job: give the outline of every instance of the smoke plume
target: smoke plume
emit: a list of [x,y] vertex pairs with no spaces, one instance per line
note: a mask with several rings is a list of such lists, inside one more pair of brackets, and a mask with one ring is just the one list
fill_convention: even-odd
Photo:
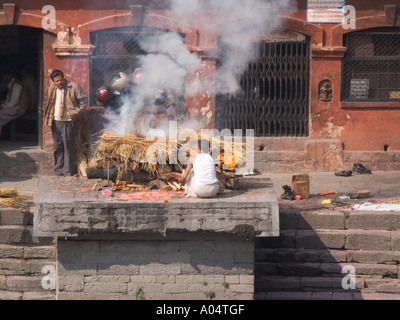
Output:
[[[206,94],[211,95],[220,93],[229,94],[234,94],[240,90],[239,79],[251,61],[257,58],[258,52],[254,44],[271,32],[281,27],[281,22],[277,14],[284,12],[288,14],[296,9],[296,1],[290,0],[170,0],[170,5],[167,11],[168,16],[183,29],[193,27],[200,31],[205,46],[216,45],[208,42],[207,35],[215,35],[219,37],[218,43],[224,50],[219,52],[219,61],[217,69],[217,81],[197,76],[188,87],[186,78],[188,74],[195,75],[199,74],[203,68],[203,63],[196,53],[189,51],[180,35],[173,32],[164,32],[148,37],[139,43],[142,49],[150,54],[139,57],[140,66],[144,71],[142,82],[134,87],[130,96],[126,98],[118,114],[109,115],[110,121],[108,128],[122,135],[134,131],[145,135],[148,130],[155,125],[159,128],[168,128],[167,119],[162,122],[159,118],[154,125],[154,117],[139,118],[144,108],[151,113],[151,108],[147,106],[154,98],[156,92],[161,89],[166,89],[170,92],[187,97]],[[192,119],[191,128],[202,125],[201,120],[196,123]]]

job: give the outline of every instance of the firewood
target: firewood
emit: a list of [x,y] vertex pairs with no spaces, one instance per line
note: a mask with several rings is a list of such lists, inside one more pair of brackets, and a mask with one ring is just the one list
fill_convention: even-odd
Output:
[[180,177],[181,177],[181,173],[177,172],[169,172],[171,173],[166,173],[161,175],[160,179],[170,181],[170,180],[174,180],[179,181]]

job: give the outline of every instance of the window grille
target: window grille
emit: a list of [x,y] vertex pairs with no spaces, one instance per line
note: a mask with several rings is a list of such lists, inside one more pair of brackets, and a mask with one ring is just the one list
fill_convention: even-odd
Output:
[[347,49],[342,65],[342,101],[367,101],[371,102],[400,101],[400,30],[390,29],[376,29],[351,33],[344,35],[344,45]]
[[[255,62],[250,63],[240,80],[241,92],[233,95],[218,94],[216,98],[216,126],[218,130],[229,129],[233,132],[234,129],[254,129],[254,136],[308,136],[308,104],[309,82],[309,41],[306,37],[306,41],[298,42],[259,42],[259,57]],[[218,65],[223,55],[224,49],[219,42],[218,57]]]
[[119,72],[124,72],[130,77],[136,68],[140,67],[138,59],[141,55],[149,54],[141,49],[140,42],[151,36],[166,32],[165,30],[152,28],[123,27],[96,31],[91,34],[91,43],[96,47],[90,59],[91,81],[91,86],[90,90],[91,96],[91,101],[95,103],[95,97],[97,89],[103,86],[109,86],[112,80],[119,77]]

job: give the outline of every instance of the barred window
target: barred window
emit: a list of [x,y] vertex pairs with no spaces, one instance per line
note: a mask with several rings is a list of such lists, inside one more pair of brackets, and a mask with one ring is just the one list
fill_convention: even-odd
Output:
[[[259,59],[249,64],[248,68],[240,78],[241,91],[235,95],[225,94],[218,94],[216,98],[216,127],[220,130],[227,128],[231,130],[238,129],[254,129],[255,136],[273,136],[277,137],[288,136],[308,136],[308,120],[309,116],[308,109],[309,103],[308,99],[309,87],[309,37],[303,41],[297,42],[259,42]],[[223,59],[224,48],[223,44],[219,42],[218,63]],[[217,83],[219,78],[217,69]]]
[[347,49],[342,65],[342,101],[366,101],[371,102],[400,101],[400,29],[371,29],[368,30],[350,33],[345,35],[344,40],[344,45]]
[[119,72],[123,72],[129,76],[131,76],[136,68],[140,67],[138,58],[142,55],[148,54],[148,52],[143,51],[139,43],[148,37],[167,32],[163,29],[140,27],[122,27],[96,31],[91,34],[91,43],[97,47],[90,59],[91,81],[91,85],[90,89],[91,99],[94,103],[97,89],[103,86],[109,86],[113,78],[118,78]]

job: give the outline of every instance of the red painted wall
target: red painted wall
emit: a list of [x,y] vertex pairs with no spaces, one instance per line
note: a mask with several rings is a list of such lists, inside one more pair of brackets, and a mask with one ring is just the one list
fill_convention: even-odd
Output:
[[[163,5],[149,7],[150,1],[94,1],[79,1],[15,0],[15,15],[12,24],[42,28],[42,19],[47,14],[41,12],[43,5],[53,5],[56,9],[57,29],[46,31],[44,36],[43,81],[45,93],[49,83],[49,75],[52,69],[57,68],[64,70],[66,77],[78,82],[89,94],[89,58],[92,50],[89,46],[90,32],[103,29],[133,25],[148,26],[172,29],[186,34],[186,45],[203,59],[203,70],[195,75],[188,75],[188,84],[196,77],[215,78],[216,51],[216,41],[218,34],[213,34],[210,28],[196,28],[194,23],[199,17],[188,17],[182,21],[168,15],[163,9]],[[367,103],[347,104],[341,103],[341,62],[346,50],[342,45],[343,34],[354,30],[345,30],[338,24],[307,23],[307,0],[298,0],[294,12],[281,12],[282,28],[303,33],[311,38],[310,84],[309,109],[310,113],[309,140],[341,141],[345,150],[366,151],[382,151],[385,145],[389,145],[389,150],[400,150],[400,132],[398,125],[400,118],[400,104],[395,102],[385,103]],[[347,0],[345,5],[352,5],[356,8],[356,31],[368,28],[388,26],[385,5],[400,5],[400,0],[373,1],[369,0]],[[207,92],[203,95],[187,98],[186,102],[192,116],[203,118],[210,129],[214,126],[215,97],[212,92]],[[333,97],[331,102],[321,102],[318,97],[320,82],[326,79],[331,80]],[[0,13],[0,25],[8,24],[7,15],[4,9]],[[229,15],[218,17],[221,24],[229,20]],[[394,21],[394,27],[400,27],[400,18]],[[47,142],[49,138],[48,132],[44,135]]]

